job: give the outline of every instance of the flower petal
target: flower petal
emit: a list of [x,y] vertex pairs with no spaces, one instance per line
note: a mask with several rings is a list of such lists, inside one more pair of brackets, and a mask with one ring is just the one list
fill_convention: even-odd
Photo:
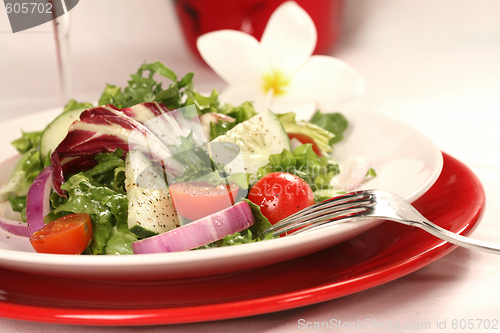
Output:
[[275,113],[295,112],[297,120],[310,120],[316,109],[316,103],[310,97],[300,93],[301,92],[280,96],[264,95],[259,85],[255,82],[250,81],[248,82],[231,85],[224,89],[220,95],[220,101],[223,103],[227,103],[236,106],[246,101],[251,101],[257,113],[268,109]]
[[312,54],[316,45],[317,39],[317,35],[316,28],[313,21],[304,9],[291,0],[281,5],[271,16],[261,39],[262,46],[267,52],[272,62],[273,66],[285,74],[293,75],[307,60]]
[[233,30],[220,30],[205,34],[199,37],[197,41],[197,47],[202,57],[211,68],[223,79],[230,84],[244,82],[260,78],[262,74],[272,72],[272,67],[266,55],[259,42],[252,36],[242,32]]
[[295,75],[291,84],[294,90],[299,91],[310,96],[321,104],[333,105],[343,103],[348,100],[363,94],[365,88],[364,81],[354,69],[344,62],[336,58],[327,56],[312,56],[299,73]]
[[299,93],[300,94],[287,94],[283,96],[274,97],[271,102],[269,108],[272,112],[276,113],[280,113],[295,112],[297,120],[302,120],[309,121],[312,117],[316,109],[316,103],[309,97]]
[[265,107],[265,96],[263,92],[259,83],[254,81],[242,82],[244,83],[234,84],[230,85],[221,92],[220,97],[220,101],[223,103],[227,103],[232,105],[237,106],[246,101],[253,102],[255,108],[257,112],[263,111]]

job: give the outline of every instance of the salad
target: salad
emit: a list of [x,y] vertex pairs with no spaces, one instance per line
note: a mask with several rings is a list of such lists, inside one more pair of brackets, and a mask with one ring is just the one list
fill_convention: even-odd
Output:
[[[25,133],[12,143],[20,154],[0,164],[1,173],[7,176],[0,189],[0,227],[14,234],[28,237],[36,252],[60,254],[120,255],[194,250],[256,242],[271,239],[272,235],[263,232],[272,224],[310,205],[342,193],[342,182],[356,186],[366,177],[375,176],[366,161],[354,176],[341,169],[331,156],[332,146],[341,139],[348,124],[343,114],[316,112],[310,121],[297,121],[294,113],[276,114],[271,111],[256,113],[250,101],[237,106],[221,103],[215,90],[206,97],[195,90],[192,72],[179,79],[175,73],[160,62],[142,64],[124,88],[108,84],[96,105],[71,100],[56,119],[41,131]],[[161,80],[170,82],[165,89]]]

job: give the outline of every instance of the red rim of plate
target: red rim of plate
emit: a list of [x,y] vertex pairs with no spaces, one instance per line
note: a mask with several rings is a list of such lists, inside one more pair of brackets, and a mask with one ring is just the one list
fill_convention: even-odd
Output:
[[[209,277],[167,281],[136,282],[89,281],[47,277],[1,269],[2,280],[0,284],[0,316],[13,319],[51,323],[82,325],[108,325],[112,326],[151,325],[201,322],[242,317],[270,313],[323,302],[371,288],[396,279],[422,268],[453,250],[456,246],[438,239],[421,230],[390,222],[385,222],[357,237],[322,251],[277,264],[246,271]],[[433,187],[414,203],[415,207],[436,224],[459,234],[467,235],[476,227],[482,216],[485,202],[485,195],[480,181],[465,165],[444,153],[443,171]],[[325,260],[335,264],[324,265]],[[89,289],[95,289],[95,294],[89,293]]]

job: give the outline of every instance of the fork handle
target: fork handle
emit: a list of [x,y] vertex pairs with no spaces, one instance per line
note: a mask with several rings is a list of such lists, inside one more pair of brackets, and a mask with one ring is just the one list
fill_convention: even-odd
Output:
[[462,247],[474,250],[481,250],[485,252],[496,254],[500,254],[500,245],[498,244],[486,242],[474,239],[451,232],[443,228],[436,225],[428,220],[422,221],[405,221],[410,225],[420,228],[441,239]]

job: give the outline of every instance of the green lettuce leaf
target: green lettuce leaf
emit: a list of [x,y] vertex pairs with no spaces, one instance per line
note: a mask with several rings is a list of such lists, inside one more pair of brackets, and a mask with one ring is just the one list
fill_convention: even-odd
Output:
[[40,153],[37,148],[33,147],[23,154],[20,159],[16,164],[8,179],[0,188],[0,201],[4,201],[8,199],[9,196],[26,196],[29,188],[31,184],[38,174],[44,169],[46,165],[50,164],[47,156],[47,159],[42,159]]
[[[158,62],[143,64],[136,73],[131,75],[131,79],[128,82],[128,86],[122,89],[114,85],[107,85],[99,100],[99,105],[111,104],[120,109],[132,106],[141,103],[154,101],[165,104],[169,108],[176,109],[186,105],[183,100],[184,96],[183,89],[191,84],[193,76],[192,72],[188,74],[179,81],[177,81],[177,75],[163,64]],[[154,78],[155,74],[164,77],[173,82],[164,90],[161,82],[157,82]]]
[[273,237],[272,233],[264,234],[265,230],[271,227],[271,224],[267,218],[262,214],[259,206],[247,199],[242,199],[249,205],[254,216],[255,222],[249,229],[252,234],[252,238],[257,241],[272,239]]
[[117,255],[134,254],[131,243],[137,240],[136,235],[130,232],[126,231],[120,231],[115,225],[112,229],[108,239],[107,240],[105,246],[105,250],[107,255]]
[[[247,190],[249,186],[249,178],[252,174],[241,173],[229,174],[226,170],[226,165],[215,162],[211,157],[218,152],[224,156],[223,150],[214,151],[214,149],[223,149],[211,146],[211,150],[206,147],[196,147],[192,132],[186,137],[180,136],[181,144],[177,147],[172,146],[174,154],[171,156],[187,168],[180,177],[175,178],[175,182],[178,183],[194,181],[199,182],[204,182],[215,185],[232,182],[238,185],[240,189]],[[207,154],[210,151],[212,155]]]
[[4,201],[8,199],[13,210],[21,213],[22,220],[25,222],[26,212],[25,213],[26,203],[26,197],[29,189],[33,181],[49,162],[41,158],[40,152],[34,147],[33,147],[24,153],[16,164],[8,179],[0,188],[0,201]]
[[22,212],[24,208],[25,210],[26,205],[26,201],[27,197],[25,196],[9,196],[8,200],[9,200],[11,206],[13,211],[20,212]]
[[85,102],[78,102],[75,100],[72,99],[64,106],[63,113],[66,112],[77,110],[84,110],[89,109],[94,107],[91,103]]
[[126,194],[124,183],[125,179],[125,163],[123,159],[123,149],[117,149],[112,153],[99,154],[95,158],[99,163],[93,168],[84,172],[84,175],[88,177],[94,184],[98,184],[101,186],[105,186],[119,193]]
[[11,142],[12,145],[17,149],[19,153],[24,154],[30,150],[34,148],[36,149],[38,146],[41,138],[42,132],[43,131],[35,131],[33,132],[22,132],[22,134],[21,138],[19,138]]
[[[190,105],[194,104],[197,108],[198,114],[202,114],[212,112],[219,112],[220,107],[218,98],[219,96],[218,92],[214,89],[209,96],[204,96],[197,92],[194,88],[194,84],[191,80],[185,85],[185,90],[186,100],[185,105]],[[192,117],[188,117],[184,116],[189,119]]]
[[205,150],[200,147],[197,147],[193,137],[193,132],[190,132],[187,137],[179,136],[181,144],[178,146],[171,146],[174,153],[172,157],[187,168],[186,169],[181,176],[176,178],[175,181],[177,183],[193,181],[201,181],[216,185],[220,184],[223,180],[221,176],[216,172],[217,168]]
[[224,104],[218,112],[229,116],[236,119],[236,123],[240,123],[249,119],[256,115],[255,108],[251,102],[243,102],[240,106],[235,106],[228,104]]
[[235,127],[236,125],[253,117],[256,113],[252,103],[248,102],[245,102],[238,106],[233,106],[229,104],[225,104],[218,110],[215,112],[229,116],[235,119],[235,121],[226,121],[220,120],[216,123],[212,122],[210,124],[210,141],[221,135],[223,135],[228,131]]
[[[111,234],[113,227],[117,226],[117,230],[123,231],[126,229],[127,211],[128,202],[126,196],[103,186],[94,186],[88,178],[82,173],[79,173],[70,177],[61,187],[63,189],[68,192],[68,198],[64,203],[60,203],[51,213],[55,218],[72,213],[88,213],[91,217],[93,230],[92,241],[90,247],[92,254],[106,254],[106,243]],[[52,200],[53,205],[57,200]]]
[[348,128],[348,122],[346,118],[340,113],[328,113],[324,114],[319,111],[317,111],[313,116],[310,122],[334,134],[334,137],[329,141],[329,145],[333,145],[333,144],[342,140],[344,131]]
[[118,150],[113,153],[100,154],[95,158],[99,163],[93,169],[73,175],[60,187],[68,193],[67,198],[62,198],[54,192],[51,196],[51,202],[53,209],[45,219],[45,223],[62,216],[73,213],[88,213],[91,217],[93,230],[92,241],[90,245],[90,254],[97,254],[117,253],[124,254],[131,253],[131,244],[136,238],[128,229],[127,221],[128,201],[123,189],[123,181],[120,175],[124,168],[124,161],[120,158],[122,151]]
[[339,173],[339,165],[325,157],[318,157],[316,153],[312,150],[312,144],[303,144],[295,149],[292,153],[285,149],[279,154],[274,154],[270,156],[269,163],[258,170],[257,175],[259,179],[272,172],[286,172],[298,176],[306,181],[313,191],[320,189],[328,188],[332,178]]

